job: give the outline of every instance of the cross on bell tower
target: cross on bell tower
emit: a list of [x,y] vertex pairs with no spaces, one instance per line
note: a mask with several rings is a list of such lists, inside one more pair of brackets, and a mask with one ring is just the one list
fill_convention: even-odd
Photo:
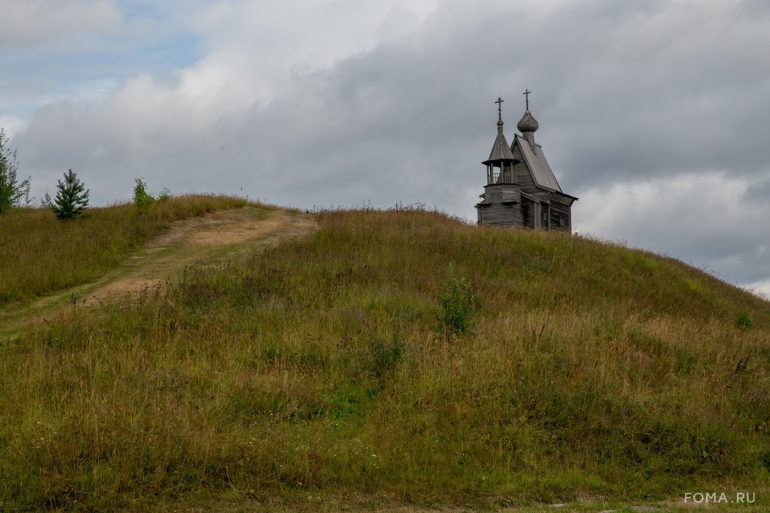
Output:
[[505,101],[500,97],[492,103],[497,104],[498,110],[497,135],[488,159],[483,162],[487,169],[487,184],[507,183],[511,183],[513,179],[513,165],[515,160],[504,134],[504,123],[502,119],[502,103]]

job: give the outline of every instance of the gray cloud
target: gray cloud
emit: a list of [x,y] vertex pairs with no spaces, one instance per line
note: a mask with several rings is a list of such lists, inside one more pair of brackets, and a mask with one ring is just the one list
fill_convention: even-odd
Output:
[[[688,2],[588,0],[557,4],[552,9],[511,8],[509,2],[489,2],[483,5],[447,0],[421,23],[400,11],[385,11],[378,41],[359,52],[332,38],[339,53],[324,54],[324,65],[314,66],[302,56],[313,56],[312,34],[263,65],[258,57],[267,51],[253,34],[240,40],[238,31],[216,38],[224,22],[206,24],[209,54],[191,67],[161,77],[136,76],[89,110],[64,101],[38,111],[18,138],[19,156],[38,193],[53,186],[56,176],[70,166],[81,172],[97,201],[106,202],[128,197],[134,177],[143,176],[155,187],[183,191],[243,192],[255,197],[295,206],[424,203],[470,218],[485,175],[481,164],[494,138],[496,114],[492,98],[505,96],[506,134],[510,137],[523,109],[523,87],[534,89],[532,110],[542,126],[538,136],[565,191],[583,196],[574,209],[579,230],[659,251],[705,266],[733,281],[760,281],[770,275],[766,245],[770,232],[758,228],[770,214],[767,203],[770,150],[765,142],[770,111],[770,24],[764,2]],[[335,31],[333,15],[315,30]],[[227,11],[220,15],[224,21],[245,13]],[[280,27],[267,40],[280,41]],[[275,79],[280,62],[285,76]],[[602,207],[610,192],[610,209]]]
[[759,222],[768,212],[767,203],[746,201],[756,181],[717,173],[704,173],[662,178],[640,182],[622,183],[588,190],[581,200],[578,230],[602,234],[606,237],[627,242],[632,246],[651,248],[706,268],[724,277],[743,282],[756,282],[770,275],[770,225]]
[[54,42],[58,45],[67,44],[69,39],[77,39],[90,32],[106,32],[119,26],[122,20],[121,12],[111,0],[4,0],[0,20],[0,42],[7,48],[19,45],[43,45]]

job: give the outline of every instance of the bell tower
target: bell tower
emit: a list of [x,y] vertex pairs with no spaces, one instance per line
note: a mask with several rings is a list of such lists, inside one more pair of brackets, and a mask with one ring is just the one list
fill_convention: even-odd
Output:
[[487,185],[502,183],[513,183],[513,167],[516,160],[509,146],[504,134],[504,123],[502,117],[502,110],[501,106],[504,101],[501,97],[494,102],[498,105],[497,135],[488,159],[481,163],[487,167]]
[[516,178],[515,167],[519,160],[515,158],[504,134],[504,123],[502,117],[502,98],[498,98],[495,102],[498,108],[497,134],[488,159],[482,162],[487,172],[487,181],[484,194],[480,197],[484,200],[476,205],[478,216],[478,224],[502,226],[512,226],[522,223],[520,203],[520,193]]

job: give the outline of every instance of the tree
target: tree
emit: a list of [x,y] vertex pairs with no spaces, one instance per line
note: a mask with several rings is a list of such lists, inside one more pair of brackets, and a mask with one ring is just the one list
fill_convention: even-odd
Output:
[[49,196],[46,201],[59,219],[72,219],[82,215],[88,204],[89,190],[85,189],[84,184],[76,177],[78,176],[70,169],[64,175],[64,182],[57,180],[57,192],[55,200],[51,202]]
[[18,183],[17,174],[17,168],[16,151],[11,149],[8,145],[8,139],[4,130],[0,128],[0,214],[4,213],[14,207],[29,204],[30,177]]

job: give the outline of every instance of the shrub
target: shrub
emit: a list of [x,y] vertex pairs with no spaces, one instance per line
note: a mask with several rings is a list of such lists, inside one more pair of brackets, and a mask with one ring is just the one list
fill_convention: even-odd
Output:
[[52,203],[46,194],[46,201],[56,215],[58,219],[73,219],[83,214],[88,205],[89,197],[89,191],[77,177],[77,175],[70,168],[64,175],[64,182],[57,180],[57,195]]
[[145,213],[155,201],[155,199],[147,190],[146,182],[140,178],[135,179],[134,195],[134,199],[133,199],[135,206]]
[[8,146],[8,139],[3,129],[0,129],[0,214],[4,213],[16,206],[29,204],[30,177],[18,183],[16,152]]

